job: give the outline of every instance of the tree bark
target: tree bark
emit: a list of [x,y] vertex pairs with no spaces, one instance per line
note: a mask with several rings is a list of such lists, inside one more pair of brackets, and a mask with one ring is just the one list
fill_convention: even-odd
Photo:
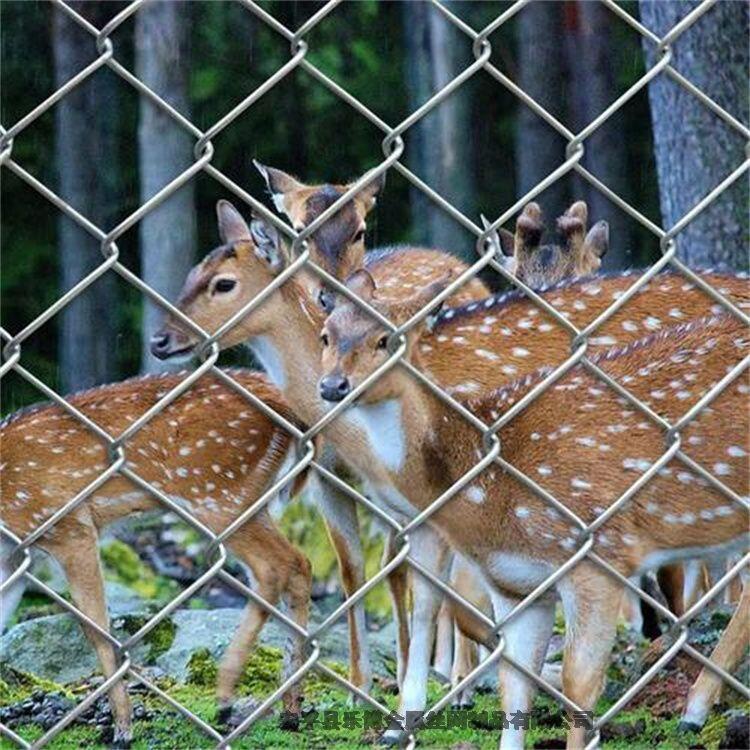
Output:
[[[670,229],[743,161],[745,144],[742,138],[691,94],[662,73],[649,86],[663,226]],[[748,123],[748,5],[744,2],[718,2],[673,44],[673,67],[741,122]],[[679,257],[694,267],[719,266],[748,269],[748,178],[744,175],[693,221],[676,238]],[[693,0],[640,0],[640,11],[643,24],[661,37],[699,4]],[[654,44],[644,41],[647,64],[651,67],[656,61]]]
[[[190,3],[163,1],[148,4],[136,14],[136,73],[141,80],[184,116],[190,117],[188,93],[189,69],[189,25]],[[141,261],[141,275],[144,281],[172,302],[176,299],[186,274],[194,260],[196,241],[194,182],[190,181],[142,219],[139,225]],[[142,96],[140,100],[138,135],[141,204],[145,202],[193,163],[194,139],[161,109]],[[145,298],[142,328],[142,370],[152,372],[171,368],[153,356],[149,352],[149,339],[158,326],[163,315],[162,309]]]
[[[565,4],[565,45],[568,61],[569,84],[568,119],[574,132],[579,132],[607,108],[618,96],[612,51],[611,24],[617,22],[616,17],[601,3],[575,0]],[[583,165],[616,194],[626,199],[628,191],[626,142],[620,130],[612,124],[606,123],[586,139]],[[626,215],[586,180],[578,177],[574,183],[572,200],[584,200],[588,203],[590,224],[605,218],[610,224],[611,245],[602,263],[605,269],[624,268],[632,263],[629,253],[631,246],[631,225]]]
[[[535,2],[525,7],[516,17],[518,49],[518,85],[540,105],[565,123],[564,100],[564,60],[561,45],[563,23],[562,4],[558,2]],[[565,141],[543,120],[523,103],[519,103],[519,112],[516,128],[516,194],[520,198],[565,161]],[[569,198],[565,179],[557,181],[543,192],[538,200],[544,210],[546,223],[564,211]]]
[[[405,135],[407,164],[420,178],[463,213],[475,211],[475,188],[472,178],[470,101],[465,82],[461,87],[411,128]],[[461,62],[458,54],[460,47],[448,21],[429,2],[403,2],[406,63],[410,105],[413,112],[469,65],[471,58]],[[439,247],[468,259],[475,258],[474,242],[470,234],[448,214],[419,190],[413,187],[410,192],[414,241]]]
[[[55,108],[55,145],[59,195],[105,232],[110,229],[118,206],[117,129],[118,98],[112,79],[100,70],[64,96]],[[116,323],[113,312],[116,308],[114,279],[111,272],[102,277],[64,308],[60,314],[59,337],[59,382],[63,392],[86,388],[112,379],[116,373],[115,347]],[[58,224],[58,242],[60,257],[60,292],[67,291],[104,260],[100,252],[100,243],[65,215],[61,213]],[[82,31],[78,31],[65,15],[56,9],[53,15],[52,36],[56,86],[60,87],[95,58],[94,40]],[[98,26],[105,24],[112,12],[101,3],[70,2],[71,6]]]

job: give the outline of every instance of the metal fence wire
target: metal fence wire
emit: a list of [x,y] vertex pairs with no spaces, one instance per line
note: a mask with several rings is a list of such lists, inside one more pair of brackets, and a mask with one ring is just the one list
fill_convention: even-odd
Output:
[[[538,494],[542,490],[503,459],[496,432],[576,364],[584,366],[656,423],[664,434],[665,452],[606,512],[606,521],[672,457],[686,462],[720,492],[747,511],[750,504],[680,452],[680,430],[750,365],[749,355],[675,424],[664,421],[586,358],[588,338],[665,266],[671,265],[731,314],[748,324],[749,317],[676,258],[675,236],[750,169],[750,158],[743,162],[672,227],[660,228],[580,165],[588,138],[656,76],[667,75],[750,143],[750,131],[672,67],[672,45],[718,0],[705,0],[660,39],[612,0],[601,1],[657,50],[657,61],[642,77],[578,133],[570,131],[490,62],[492,34],[530,1],[519,0],[478,32],[436,0],[429,0],[444,17],[472,40],[475,61],[403,121],[392,127],[308,61],[307,35],[344,0],[330,0],[296,30],[290,30],[251,0],[239,0],[245,8],[290,43],[290,60],[205,132],[181,115],[118,61],[111,35],[147,1],[136,0],[99,30],[61,0],[52,2],[91,35],[98,57],[12,126],[0,129],[0,167],[11,171],[99,241],[104,261],[22,330],[15,333],[0,329],[4,344],[0,378],[13,370],[100,437],[109,448],[109,465],[103,473],[23,540],[3,528],[1,534],[16,541],[19,564],[0,590],[24,576],[80,621],[102,634],[114,645],[121,660],[118,669],[32,745],[1,723],[0,733],[22,748],[45,746],[120,680],[134,681],[173,707],[223,749],[241,735],[297,681],[314,669],[353,693],[386,717],[393,712],[321,662],[318,641],[327,629],[403,560],[441,589],[442,593],[481,617],[498,633],[497,647],[470,675],[429,709],[434,714],[493,662],[511,659],[504,651],[503,625],[530,604],[584,557],[605,569],[629,589],[658,609],[676,636],[673,644],[605,713],[594,720],[590,748],[601,743],[601,729],[680,651],[695,659],[748,699],[750,690],[688,643],[688,624],[750,560],[748,553],[685,614],[677,617],[592,552],[593,531],[603,523],[603,517],[588,525],[580,522],[581,546],[572,557],[500,622],[493,622],[409,556],[409,534],[470,481],[478,470],[494,462]],[[310,260],[306,240],[362,188],[390,168],[397,171],[476,237],[478,260],[439,296],[445,298],[487,266],[514,284],[571,334],[571,356],[493,424],[484,424],[403,360],[405,334],[427,316],[427,306],[399,329],[383,319],[392,334],[392,357],[306,433],[301,431],[216,367],[220,336],[302,268],[317,274],[333,287],[372,312],[371,308]],[[209,564],[202,575],[125,641],[116,640],[32,574],[30,546],[117,472],[129,478],[197,530],[206,538]],[[116,438],[109,435],[23,366],[23,342],[104,274],[114,272],[203,337],[202,364]],[[82,82],[105,66],[171,117],[195,139],[194,163],[113,229],[98,227],[28,172],[13,157],[13,144],[27,127]],[[225,570],[225,541],[308,466],[373,512],[397,532],[401,545],[398,555],[318,627],[305,631]],[[383,132],[382,161],[307,227],[297,233],[212,165],[212,139],[292,71],[303,70]],[[206,173],[276,226],[291,241],[293,261],[281,275],[212,336],[208,336],[171,304],[120,263],[117,239],[198,173]],[[212,534],[201,523],[126,466],[124,448],[130,438],[206,373],[214,374],[289,432],[298,444],[297,463],[221,534]],[[361,393],[393,366],[407,367],[428,389],[471,421],[484,436],[487,453],[469,473],[405,526],[316,462],[314,437]],[[305,638],[308,646],[305,663],[230,733],[223,735],[148,679],[130,657],[132,649],[176,608],[213,579],[227,583],[268,610],[272,616]],[[577,173],[658,238],[663,255],[634,281],[631,287],[582,331],[575,327],[552,306],[504,270],[490,236],[539,193],[569,173]],[[484,230],[399,162],[408,130],[469,79],[484,70],[567,140],[566,160]],[[571,713],[582,710],[545,680],[521,668],[527,676]],[[418,726],[409,729],[408,741],[413,747],[420,732]]]

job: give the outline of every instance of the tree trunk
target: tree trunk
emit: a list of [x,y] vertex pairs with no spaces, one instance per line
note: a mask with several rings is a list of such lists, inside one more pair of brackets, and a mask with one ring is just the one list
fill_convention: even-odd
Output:
[[[117,94],[111,78],[101,70],[65,95],[55,108],[55,146],[60,196],[105,232],[110,229],[117,210],[118,179],[117,154]],[[65,392],[89,387],[112,379],[116,373],[115,348],[116,322],[113,313],[116,308],[114,279],[110,271],[60,312],[59,341],[59,386]],[[58,229],[60,261],[60,291],[67,291],[103,261],[98,242],[66,216],[60,214]],[[61,86],[93,60],[94,40],[83,32],[79,34],[65,15],[55,8],[52,28],[56,86]],[[99,27],[108,21],[112,13],[103,3],[71,2],[71,6]]]
[[[188,96],[190,3],[168,2],[149,3],[136,14],[136,72],[138,77],[184,116],[190,116]],[[194,260],[196,240],[194,182],[190,181],[142,219],[139,225],[141,260],[141,275],[144,281],[172,302],[176,299],[186,274]],[[143,204],[193,163],[193,138],[166,114],[144,97],[140,97],[138,136],[140,179],[140,199]],[[142,370],[151,372],[170,368],[149,353],[149,339],[160,323],[163,313],[158,306],[145,298],[142,328]]]
[[[619,21],[602,3],[576,0],[565,4],[565,47],[568,59],[569,85],[568,120],[574,132],[579,132],[607,108],[617,97],[615,61],[612,51],[611,25]],[[586,140],[583,166],[618,195],[627,199],[627,162],[626,143],[619,128],[606,122]],[[574,181],[574,193],[571,200],[584,200],[588,203],[590,224],[605,218],[610,224],[611,245],[603,261],[603,267],[611,269],[627,267],[632,263],[629,253],[631,246],[631,225],[626,215],[586,180],[579,178]]]
[[[405,154],[408,165],[420,178],[458,209],[478,222],[478,218],[470,213],[476,210],[475,187],[472,179],[470,101],[465,82],[461,87],[409,130],[405,136],[407,145]],[[429,3],[421,1],[402,3],[410,107],[415,110],[446,85],[470,63],[471,57],[460,62],[458,52],[463,39],[454,33],[451,24]],[[414,241],[446,249],[467,259],[475,258],[474,241],[466,230],[419,190],[415,188],[410,191]]]
[[[538,103],[556,117],[565,123],[564,100],[564,69],[561,43],[563,23],[562,4],[558,2],[536,2],[528,5],[516,16],[518,49],[518,85]],[[565,161],[565,140],[525,104],[519,103],[516,137],[516,194],[520,198]],[[564,179],[557,181],[543,192],[539,200],[545,214],[545,222],[551,226],[554,218],[564,211],[569,197]]]
[[[663,227],[671,228],[745,159],[743,139],[692,95],[662,73],[649,86]],[[673,47],[673,67],[735,117],[746,123],[748,114],[748,5],[743,2],[718,2],[676,41]],[[748,269],[748,177],[744,176],[692,221],[676,238],[679,256],[693,267],[720,266]],[[698,5],[696,1],[640,0],[640,11],[643,24],[661,37]],[[654,44],[644,41],[647,62],[650,67],[656,60]]]

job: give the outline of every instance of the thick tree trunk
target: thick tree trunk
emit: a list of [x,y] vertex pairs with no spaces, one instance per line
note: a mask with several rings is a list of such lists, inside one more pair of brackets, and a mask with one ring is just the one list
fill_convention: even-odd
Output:
[[[691,94],[662,73],[649,87],[663,226],[670,229],[745,159],[743,139]],[[676,41],[673,47],[673,67],[735,117],[747,124],[748,114],[748,3],[724,1],[716,4]],[[748,180],[746,175],[738,181],[677,236],[679,257],[695,267],[724,265],[740,269],[748,268]],[[693,0],[640,0],[640,11],[643,24],[661,37],[699,4]],[[653,65],[656,58],[653,44],[644,41],[647,63]]]
[[[600,3],[576,0],[565,5],[565,35],[569,77],[568,120],[574,132],[579,132],[607,108],[617,96],[615,60],[612,54],[611,25],[618,22],[613,13]],[[586,142],[583,165],[608,187],[622,197],[627,198],[627,145],[619,129],[605,122]],[[589,208],[589,225],[601,219],[606,219],[610,225],[610,247],[603,261],[604,268],[622,268],[631,264],[632,260],[629,256],[630,240],[630,223],[624,213],[588,182],[579,177],[574,183],[572,200],[585,200]]]
[[[561,45],[563,23],[562,2],[537,2],[528,4],[516,17],[518,48],[518,85],[538,103],[565,123],[564,100],[564,57]],[[516,194],[520,198],[565,161],[565,140],[542,119],[524,104],[520,103],[516,137]],[[545,220],[548,225],[565,209],[568,198],[565,179],[555,183],[542,193],[539,200],[545,213]]]
[[[188,89],[189,3],[167,2],[149,3],[136,14],[136,70],[138,77],[184,116],[189,117]],[[195,255],[196,235],[194,193],[194,183],[191,181],[144,217],[139,226],[141,258],[141,273],[143,280],[171,301],[175,300]],[[141,203],[145,202],[192,164],[194,142],[191,136],[145,97],[141,97],[138,134]],[[149,353],[149,339],[160,323],[163,313],[159,307],[145,299],[142,329],[142,367],[146,372],[167,369],[165,365]]]
[[[101,70],[64,96],[55,108],[55,146],[60,196],[105,232],[110,229],[117,210],[117,94],[111,78]],[[59,341],[59,382],[64,393],[112,380],[116,373],[115,345],[116,323],[113,312],[116,308],[114,279],[110,271],[60,312]],[[58,233],[60,260],[60,291],[67,291],[104,260],[97,241],[66,216],[60,214]],[[94,40],[83,32],[78,33],[65,14],[55,9],[52,28],[56,86],[61,86],[95,58]],[[71,2],[73,7],[99,26],[105,24],[112,13],[101,3]]]
[[[406,159],[409,166],[422,180],[461,211],[477,221],[470,213],[476,210],[475,191],[471,173],[470,103],[466,83],[406,133]],[[415,110],[446,85],[470,63],[471,58],[459,61],[459,43],[464,41],[441,14],[426,1],[403,3],[407,77],[411,110]],[[470,234],[417,188],[411,190],[412,221],[415,241],[449,250],[469,260],[475,257],[474,243]]]

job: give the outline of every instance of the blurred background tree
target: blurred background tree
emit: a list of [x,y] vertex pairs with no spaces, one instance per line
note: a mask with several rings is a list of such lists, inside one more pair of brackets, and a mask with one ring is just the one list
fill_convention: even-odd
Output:
[[[104,66],[22,133],[13,145],[13,158],[99,226],[109,231],[194,161],[193,138]],[[114,57],[202,130],[209,128],[289,59],[288,43],[239,4],[227,2],[156,2],[142,8],[113,34]],[[551,127],[482,70],[405,135],[404,164],[476,222],[481,212],[494,219],[564,160],[565,142]],[[365,0],[340,4],[308,37],[308,59],[387,122],[395,126],[474,60],[470,40],[428,2],[387,3]],[[653,49],[603,4],[571,1],[527,5],[492,35],[492,62],[571,130],[580,130],[642,75]],[[724,146],[733,136],[711,137],[725,126],[684,92],[678,112],[660,92],[660,82],[638,94],[588,141],[583,165],[654,221],[668,226],[741,162]],[[252,159],[290,171],[306,181],[344,181],[359,175],[382,160],[382,134],[305,72],[297,69],[214,138],[214,165],[259,199],[267,199]],[[154,369],[157,365],[143,347],[160,312],[111,272],[24,344],[24,364],[50,386],[64,392]],[[0,187],[2,262],[2,326],[16,333],[103,260],[98,243],[6,169]],[[6,0],[0,4],[0,119],[7,128],[97,56],[94,39],[68,16],[37,0]],[[118,240],[121,262],[173,300],[189,265],[217,243],[213,203],[229,196],[212,178],[201,174]],[[741,3],[720,3],[676,44],[676,65],[741,120],[747,120],[747,45],[733,38],[746,33],[748,7]],[[367,238],[370,246],[407,241],[428,243],[472,258],[475,239],[392,169]],[[589,202],[592,220],[606,218],[613,228],[608,264],[612,268],[644,265],[659,256],[655,239],[586,182],[570,174],[539,196],[550,228],[563,207],[581,196]],[[695,220],[683,251],[701,265],[718,259],[736,265],[746,264],[747,182],[741,182],[726,208]],[[447,8],[478,30],[510,6],[508,2],[447,2]],[[658,33],[688,12],[686,3],[642,3],[643,21]],[[321,7],[321,2],[263,2],[263,8],[294,29]],[[14,374],[2,380],[3,412],[40,399],[40,394]],[[71,5],[99,28],[127,4],[92,0]],[[637,18],[639,3],[626,1],[622,6]],[[684,147],[674,139],[690,138],[702,148]],[[695,68],[705,51],[710,62]]]

